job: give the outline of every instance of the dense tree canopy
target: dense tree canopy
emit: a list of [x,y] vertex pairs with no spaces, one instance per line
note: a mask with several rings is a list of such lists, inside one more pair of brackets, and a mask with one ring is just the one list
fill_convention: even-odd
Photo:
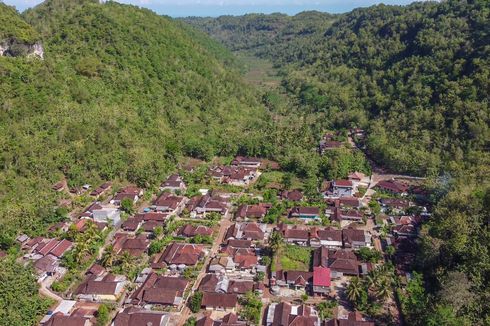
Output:
[[[488,103],[489,97],[490,36],[488,28],[490,10],[488,1],[455,1],[417,3],[407,6],[377,6],[355,10],[347,14],[335,17],[318,14],[308,20],[313,27],[307,29],[310,33],[292,33],[277,43],[275,35],[284,35],[288,21],[295,21],[296,17],[266,16],[221,17],[217,19],[187,20],[228,44],[235,50],[246,49],[270,59],[284,71],[284,87],[302,103],[301,110],[326,116],[319,122],[325,127],[363,127],[369,131],[368,148],[374,158],[394,170],[422,175],[465,165],[463,159],[480,155],[486,148],[490,136]],[[247,44],[250,33],[252,38],[268,37],[272,39],[267,46],[258,41]]]
[[50,302],[46,299],[41,299],[38,295],[38,286],[32,268],[26,268],[15,262],[15,256],[8,256],[0,260],[1,267],[0,272],[0,325],[7,325],[16,326],[33,325],[38,323],[37,316],[44,313],[49,306]]
[[[94,0],[49,0],[21,15],[11,8],[0,3],[0,42],[43,43],[45,59],[0,57],[0,249],[13,247],[15,235],[23,231],[32,236],[44,233],[46,226],[64,218],[53,209],[60,196],[51,190],[52,184],[65,177],[70,187],[107,180],[131,181],[141,186],[154,186],[162,181],[184,155],[209,160],[215,156],[254,155],[277,159],[283,168],[305,179],[305,195],[316,194],[321,179],[344,178],[353,170],[369,172],[370,168],[362,152],[339,148],[321,157],[312,150],[325,130],[340,130],[344,138],[348,128],[361,127],[369,134],[364,143],[371,158],[395,171],[421,175],[445,175],[433,183],[434,215],[422,231],[416,265],[423,274],[414,274],[400,300],[409,325],[483,325],[490,322],[489,296],[490,257],[488,223],[490,211],[489,161],[490,2],[482,0],[414,3],[408,6],[373,6],[338,16],[309,11],[292,17],[283,14],[173,20],[136,7]],[[0,317],[10,325],[31,325],[46,307],[36,294],[37,288],[30,269],[23,269],[9,257],[0,270]],[[234,51],[244,51],[271,60],[281,73],[282,89],[260,92],[242,81],[237,61],[225,47],[204,35],[203,30]],[[360,281],[350,287],[351,300],[366,309],[371,305]],[[156,239],[149,250],[160,251],[167,239]],[[274,221],[284,208],[277,204],[269,217]],[[199,293],[190,302],[192,308],[200,309]],[[389,283],[375,288],[382,299]],[[242,311],[251,321],[257,307]],[[109,252],[103,263],[110,266],[115,258]],[[291,184],[291,174],[282,182]]]
[[20,17],[14,8],[8,6],[2,2],[0,2],[0,20],[3,24],[0,24],[0,45],[4,41],[8,41],[15,40],[21,42],[33,43],[39,39],[39,35],[34,28],[33,28]]
[[[116,179],[129,180],[142,186],[160,183],[183,155],[209,159],[216,155],[255,154],[271,155],[273,146],[262,140],[269,117],[254,90],[243,83],[238,73],[224,66],[232,58],[228,51],[200,32],[149,11],[111,2],[102,5],[95,1],[61,1],[51,0],[23,14],[27,21],[39,31],[45,52],[45,60],[0,57],[0,220],[2,238],[12,237],[20,230],[33,234],[40,232],[41,219],[49,216],[54,197],[49,187],[65,175],[70,186]],[[16,13],[2,5],[1,12],[12,17]]]
[[[337,16],[303,13],[303,17],[310,17],[308,22],[300,22],[296,27],[312,24],[306,33],[288,33],[284,31],[293,26],[296,18],[283,15],[255,15],[185,20],[213,36],[234,51],[248,51],[271,60],[281,71],[282,84],[290,98],[289,114],[299,114],[313,131],[313,138],[321,136],[321,131],[360,127],[366,130],[368,136],[364,143],[368,153],[376,162],[397,172],[432,176],[432,198],[435,208],[434,216],[422,230],[416,269],[424,273],[415,275],[400,299],[406,320],[409,325],[484,325],[489,323],[489,232],[488,228],[489,186],[489,159],[488,148],[490,136],[489,84],[490,66],[490,3],[486,1],[468,1],[451,0],[439,2],[421,2],[406,6],[388,6],[382,5],[359,9]],[[307,177],[315,174],[330,178],[343,177],[349,169],[369,170],[363,158],[335,151],[318,160],[306,158],[306,152],[292,147],[284,166]],[[280,105],[280,97],[270,94],[264,98],[268,106]],[[358,288],[352,285],[352,297]]]

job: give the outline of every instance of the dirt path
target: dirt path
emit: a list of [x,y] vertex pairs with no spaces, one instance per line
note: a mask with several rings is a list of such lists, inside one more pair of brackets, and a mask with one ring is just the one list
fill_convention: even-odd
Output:
[[44,296],[47,297],[48,297],[56,301],[57,303],[55,307],[64,299],[58,295],[57,294],[50,291],[49,288],[53,280],[52,281],[51,277],[48,277],[40,283],[39,293]]
[[187,298],[185,305],[180,315],[181,315],[179,320],[178,325],[183,325],[187,320],[192,313],[187,306],[187,302],[197,289],[202,279],[206,274],[207,267],[212,257],[219,251],[220,245],[223,241],[227,230],[232,224],[231,217],[231,213],[228,213],[224,218],[220,220],[220,228],[217,236],[207,256],[204,261],[203,268],[197,277],[195,282],[189,295]]

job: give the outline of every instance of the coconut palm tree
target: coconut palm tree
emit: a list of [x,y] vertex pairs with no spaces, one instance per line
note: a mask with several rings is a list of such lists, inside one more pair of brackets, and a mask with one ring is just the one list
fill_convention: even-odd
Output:
[[392,296],[392,288],[390,283],[388,279],[384,278],[386,279],[382,279],[380,283],[378,285],[376,291],[376,295],[379,299],[384,300],[386,300]]
[[353,277],[355,278],[352,278],[346,290],[347,296],[352,302],[356,302],[361,296],[362,292],[366,290],[365,289],[363,285],[361,280],[357,277]]
[[78,263],[81,263],[86,256],[90,254],[90,245],[88,242],[84,241],[77,241],[75,244],[74,250],[75,252],[75,258]]
[[365,278],[365,283],[367,287],[370,291],[374,291],[374,289],[376,289],[379,283],[379,275],[373,271],[372,270]]
[[101,238],[101,236],[96,224],[92,221],[87,222],[87,227],[84,233],[86,237],[86,241],[89,242],[89,245],[92,246],[96,244]]
[[102,262],[103,267],[112,267],[116,259],[116,255],[115,253],[112,245],[111,245],[109,246],[108,246],[103,255],[101,263]]
[[134,266],[134,259],[128,251],[124,251],[119,260],[120,260],[121,269],[125,272],[131,271]]
[[269,240],[269,243],[274,255],[282,248],[283,244],[284,244],[282,235],[279,232],[275,231],[274,231],[271,236]]

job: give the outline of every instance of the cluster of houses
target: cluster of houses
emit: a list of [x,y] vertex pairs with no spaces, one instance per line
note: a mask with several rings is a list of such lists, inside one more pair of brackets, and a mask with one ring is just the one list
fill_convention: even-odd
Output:
[[[173,325],[194,292],[202,292],[201,309],[196,325],[248,325],[240,316],[241,297],[250,292],[275,297],[265,309],[264,324],[276,326],[293,325],[321,326],[374,326],[373,322],[366,320],[361,314],[354,312],[323,321],[313,305],[300,303],[301,294],[330,298],[337,295],[335,288],[349,280],[349,277],[367,275],[375,266],[360,260],[357,251],[362,248],[382,248],[377,246],[371,230],[358,227],[366,218],[366,203],[362,201],[361,189],[370,187],[372,179],[361,172],[352,172],[344,179],[325,182],[319,191],[323,195],[324,205],[307,205],[301,190],[282,190],[277,199],[289,202],[287,213],[278,225],[261,223],[273,205],[263,202],[233,206],[233,195],[222,191],[200,189],[198,195],[186,196],[187,186],[180,174],[173,174],[160,184],[160,193],[143,209],[125,219],[121,212],[123,201],[139,204],[144,190],[134,186],[123,187],[108,199],[104,196],[112,187],[111,182],[104,183],[89,193],[95,199],[75,220],[55,226],[65,232],[72,223],[77,231],[84,232],[91,220],[100,231],[111,226],[111,247],[115,255],[128,255],[136,259],[143,259],[146,266],[134,280],[113,273],[111,268],[104,268],[100,262],[90,266],[81,282],[72,293],[74,301],[64,300],[65,305],[43,320],[43,325],[77,324],[87,326],[95,324],[94,310],[75,308],[79,303],[94,304],[111,302],[119,307],[111,326]],[[382,212],[387,215],[391,233],[384,241],[384,246],[391,245],[397,249],[395,259],[400,270],[407,266],[413,257],[412,245],[423,216],[406,214],[414,204],[404,197],[410,189],[406,184],[393,180],[379,181],[373,188],[396,196],[379,200]],[[62,276],[64,271],[59,259],[75,245],[67,240],[19,237],[26,261],[32,261],[41,279],[55,275]],[[265,169],[278,169],[277,163],[239,155],[228,165],[208,168],[208,176],[217,183],[238,186],[247,186],[256,181]],[[270,237],[275,232],[279,233],[287,245],[300,247],[311,252],[311,261],[307,270],[275,269],[270,268]],[[155,239],[158,227],[171,239],[160,252],[148,257],[149,247]],[[343,146],[338,134],[326,134],[319,145],[320,153]],[[211,226],[203,221],[212,214],[224,220],[216,226]],[[325,217],[331,220],[335,226],[323,227],[319,220]],[[179,223],[171,232],[166,229],[170,221]],[[61,182],[52,188],[57,191],[66,187],[66,182]],[[364,131],[352,130],[351,136],[361,137]],[[202,243],[195,239],[208,239]]]
[[[387,215],[387,223],[390,228],[390,235],[384,239],[384,246],[393,246],[395,251],[394,261],[398,275],[407,275],[410,271],[415,259],[417,245],[416,240],[421,225],[430,215],[425,207],[417,207],[409,200],[405,198],[385,198],[380,200],[382,212]],[[414,208],[416,208],[413,213],[409,211]]]
[[364,247],[371,247],[371,236],[367,231],[353,228],[353,227],[343,229],[339,229],[332,227],[321,228],[316,226],[310,227],[302,225],[291,225],[282,223],[277,226],[277,230],[283,237],[286,242],[302,246],[318,247],[323,246],[334,249],[340,248],[357,249]]
[[341,135],[340,131],[336,133],[325,133],[320,141],[319,140],[318,150],[321,155],[325,153],[326,151],[343,147],[343,142],[338,140]]
[[66,269],[61,266],[61,259],[65,253],[69,251],[73,247],[73,243],[65,239],[60,240],[52,238],[36,237],[32,239],[25,235],[22,235],[16,238],[18,243],[19,243],[24,254],[22,258],[25,264],[32,263],[37,274],[38,280],[42,281],[48,277],[56,277],[58,278],[62,276],[66,273]]
[[327,295],[330,293],[331,281],[346,276],[358,276],[367,274],[372,268],[372,265],[360,262],[354,250],[364,247],[371,247],[371,237],[366,231],[350,228],[341,230],[329,227],[327,228],[291,226],[284,224],[279,224],[277,230],[287,243],[303,246],[310,246],[313,250],[312,268],[310,271],[282,270],[271,273],[270,283],[272,292],[278,295],[282,293],[286,296],[290,295],[291,291],[283,291],[283,289],[289,289],[302,290],[311,295]]
[[203,309],[210,310],[218,310],[232,313],[236,312],[236,309],[239,297],[251,291],[255,291],[262,293],[264,289],[264,284],[255,277],[260,273],[265,274],[268,267],[261,264],[261,256],[264,249],[264,245],[272,230],[268,225],[251,222],[237,222],[228,227],[224,236],[219,250],[210,260],[209,264],[206,269],[206,273],[200,282],[199,289],[203,294],[201,305]]

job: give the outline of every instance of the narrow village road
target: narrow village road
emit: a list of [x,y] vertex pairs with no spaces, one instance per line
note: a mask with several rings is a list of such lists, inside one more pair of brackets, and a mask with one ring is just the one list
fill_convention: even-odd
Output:
[[232,213],[228,213],[224,218],[220,220],[220,228],[217,236],[204,262],[203,268],[197,277],[195,282],[189,295],[187,298],[186,303],[180,315],[181,315],[179,321],[177,325],[183,325],[187,320],[190,316],[191,312],[187,305],[188,300],[194,294],[198,287],[202,279],[206,275],[206,271],[212,257],[217,254],[221,244],[223,241],[227,230],[232,224],[231,217]]
[[48,277],[40,283],[39,293],[44,296],[47,297],[48,297],[56,301],[57,302],[56,306],[64,299],[58,295],[54,293],[49,290],[49,286],[51,285],[52,281],[50,277]]

